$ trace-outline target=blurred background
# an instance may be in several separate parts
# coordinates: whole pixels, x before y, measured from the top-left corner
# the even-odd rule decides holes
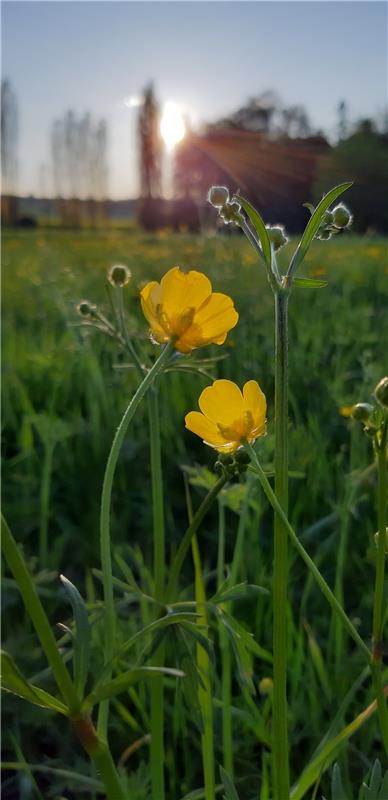
[[[284,221],[291,232],[300,230],[307,216],[301,204],[307,199],[318,199],[327,187],[350,177],[356,182],[351,197],[357,230],[388,230],[388,198],[385,190],[388,174],[387,55],[387,5],[380,2],[199,2],[108,3],[104,2],[4,2],[3,7],[3,76],[1,94],[2,130],[2,210],[4,225],[57,225],[71,227],[126,225],[136,218],[144,227],[197,231],[213,224],[206,206],[206,191],[212,183],[224,183],[245,193],[253,202],[266,209],[269,222]]]

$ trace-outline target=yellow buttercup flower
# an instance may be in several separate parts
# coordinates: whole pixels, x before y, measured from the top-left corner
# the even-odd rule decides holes
[[[210,386],[204,389],[199,398],[198,403],[202,413],[194,411],[188,413],[185,418],[186,428],[202,438],[204,442],[220,452],[232,453],[236,451],[245,440],[252,443],[259,437],[266,433],[266,399],[257,382],[253,380],[248,381],[244,386],[242,392],[234,382],[222,379],[216,381]]]
[[[143,313],[150,325],[152,338],[160,345],[175,337],[175,349],[183,353],[190,353],[193,349],[210,343],[223,344],[229,331],[237,324],[238,316],[231,298],[224,294],[213,292],[210,280],[203,274],[194,270],[185,273],[175,266],[165,274],[160,283],[153,281],[147,284],[140,292]]]

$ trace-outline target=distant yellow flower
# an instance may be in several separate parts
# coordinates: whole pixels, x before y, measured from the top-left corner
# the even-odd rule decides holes
[[[259,437],[266,433],[266,399],[257,382],[253,380],[246,382],[242,392],[234,382],[227,380],[216,380],[212,385],[204,389],[199,398],[198,403],[202,413],[194,411],[188,413],[185,418],[186,428],[202,438],[205,443],[221,452],[231,453],[236,451],[245,439],[251,444]]]
[[[147,284],[140,293],[143,312],[150,326],[152,338],[160,345],[175,336],[175,348],[182,353],[190,353],[193,349],[210,343],[223,344],[229,331],[237,324],[238,316],[231,298],[224,294],[213,292],[210,280],[203,274],[194,270],[185,273],[175,266],[165,274],[160,283],[153,281]]]
[[[342,416],[347,417],[351,417],[353,411],[354,405],[344,405],[339,408],[339,412]]]

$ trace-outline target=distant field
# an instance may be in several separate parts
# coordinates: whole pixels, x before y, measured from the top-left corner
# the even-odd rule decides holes
[[[232,295],[241,318],[226,347],[203,350],[202,356],[225,356],[212,369],[214,375],[230,377],[238,383],[257,378],[269,402],[269,435],[262,445],[269,465],[272,457],[273,379],[273,299],[263,271],[248,243],[237,236],[148,235],[135,232],[105,231],[75,233],[41,230],[3,234],[3,334],[4,458],[8,460],[4,484],[4,510],[16,537],[23,542],[33,570],[37,570],[37,540],[42,517],[42,481],[48,437],[57,431],[48,488],[49,569],[66,573],[93,602],[102,595],[98,579],[91,577],[91,568],[99,568],[98,535],[99,498],[104,467],[114,429],[138,381],[113,343],[94,331],[82,329],[75,308],[80,299],[89,299],[110,314],[104,276],[112,263],[124,263],[133,271],[126,304],[129,328],[134,335],[147,341],[147,327],[139,309],[138,290],[145,281],[159,277],[174,264],[207,272],[215,289]],[[326,279],[329,286],[319,290],[294,290],[290,302],[290,406],[291,518],[329,581],[342,587],[348,611],[367,639],[371,613],[373,570],[373,537],[376,527],[371,446],[361,430],[340,413],[340,408],[369,399],[374,386],[387,370],[386,346],[388,339],[387,293],[388,277],[387,240],[344,236],[327,243],[315,242],[299,274]],[[292,556],[290,616],[290,721],[295,749],[291,763],[295,778],[363,667],[344,635],[339,652],[331,615],[299,562]],[[181,465],[211,464],[215,457],[184,429],[184,413],[196,407],[196,398],[210,379],[193,374],[173,373],[164,379],[161,403],[169,552],[175,549],[186,520]],[[151,558],[151,517],[146,413],[142,410],[132,426],[122,454],[114,496],[113,540],[122,553],[129,543],[138,547],[147,568]],[[242,578],[271,587],[272,536],[270,515],[260,494],[254,503]],[[9,590],[7,604],[12,609],[6,645],[29,675],[42,669],[41,657],[14,591]],[[26,760],[39,761],[39,741],[45,743],[44,713],[12,700],[8,701],[9,726],[22,743]],[[355,787],[375,752],[376,722],[371,720],[355,737],[344,761]],[[245,797],[251,798],[255,767],[251,760],[251,730],[236,714],[236,770],[248,775]],[[254,628],[259,643],[271,647],[271,622],[264,600],[242,603],[239,619]],[[177,736],[167,767],[173,782],[175,744],[192,780],[186,791],[200,785],[199,742],[192,749]],[[117,710],[115,756],[146,730],[146,721],[132,709],[137,724],[124,730],[124,710]],[[62,761],[87,772],[89,768],[53,728],[47,753],[55,759],[60,745]],[[205,521],[200,539],[206,568],[214,568],[216,553],[215,515]],[[56,595],[57,577],[47,574],[39,577],[54,620],[63,618],[63,601]],[[311,665],[306,623],[324,652],[323,676]],[[359,691],[356,705],[345,709],[348,721],[373,699],[369,685]],[[230,510],[227,517],[227,559],[232,557],[238,515]],[[190,725],[190,715],[177,719],[169,708],[175,732]],[[10,760],[16,756],[11,738],[5,743]],[[132,757],[133,769],[141,769],[142,753]],[[170,784],[171,798],[177,799],[184,792]],[[268,671],[260,666],[255,677],[256,684]],[[244,705],[234,685],[236,708]],[[193,576],[189,560],[186,569],[188,586]],[[281,253],[284,263],[292,243]],[[135,610],[128,624],[136,628]],[[346,656],[346,670],[337,667]]]

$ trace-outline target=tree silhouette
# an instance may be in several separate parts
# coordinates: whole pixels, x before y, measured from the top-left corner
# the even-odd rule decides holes
[[[160,110],[154,94],[153,84],[149,84],[144,91],[144,100],[139,112],[138,127],[140,158],[140,194],[143,199],[148,199],[160,196],[161,190],[161,168],[162,146],[160,132]]]
[[[2,217],[5,224],[12,224],[16,221],[17,215],[17,198],[16,200],[18,166],[17,159],[18,129],[18,109],[16,95],[9,80],[5,78],[1,84],[1,163],[2,185]]]

